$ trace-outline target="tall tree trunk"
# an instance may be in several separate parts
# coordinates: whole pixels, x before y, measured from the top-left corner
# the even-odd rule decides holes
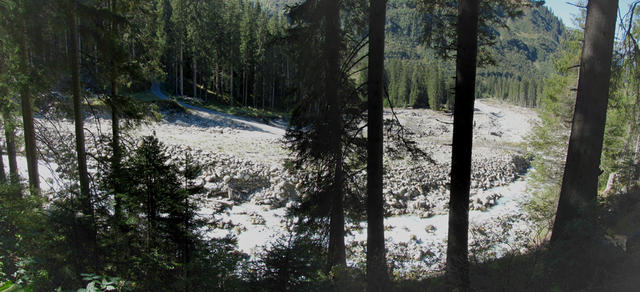
[[[112,59],[110,70],[110,84],[111,88],[110,97],[110,105],[112,116],[112,149],[111,168],[113,179],[113,184],[115,200],[114,212],[116,223],[119,227],[122,227],[122,204],[120,195],[123,191],[120,186],[121,174],[121,170],[122,150],[120,144],[121,129],[120,128],[120,110],[119,112],[120,100],[118,94],[117,69],[114,61]],[[111,0],[111,12],[115,14],[117,11],[117,0]],[[111,30],[117,34],[117,25],[114,21],[111,25]]]
[[[82,212],[91,219],[80,226],[82,236],[79,244],[88,248],[82,250],[81,256],[87,257],[90,256],[94,259],[90,260],[97,268],[96,249],[96,240],[95,219],[92,201],[90,194],[85,146],[84,127],[84,116],[82,112],[81,103],[82,98],[81,94],[80,67],[81,45],[79,41],[77,14],[77,5],[74,0],[71,5],[67,20],[70,27],[71,49],[70,61],[71,65],[73,103],[76,144],[76,151],[77,157],[80,187],[80,202]],[[79,266],[80,270],[85,267]]]
[[[211,86],[211,89],[213,89],[213,80],[209,80],[208,82],[209,82],[207,85],[207,81],[203,80],[202,81],[204,88],[204,100],[207,101],[208,101],[208,90]]]
[[[5,128],[4,126],[5,133],[7,152],[9,167],[9,180],[12,184],[16,184],[19,182],[19,178],[17,162],[17,154],[15,142],[15,138],[14,127],[11,122],[11,116],[9,111],[7,108],[3,108],[3,117]]]
[[[93,211],[89,187],[89,178],[87,168],[86,152],[85,147],[84,124],[84,118],[81,106],[81,102],[82,98],[81,94],[80,69],[80,48],[77,19],[76,14],[76,5],[72,3],[71,13],[68,14],[71,36],[71,52],[70,59],[72,74],[72,84],[73,102],[77,157],[82,206],[83,212],[88,215],[93,215]]]
[[[576,102],[568,150],[559,201],[551,239],[552,243],[560,240],[573,239],[584,239],[592,236],[588,230],[595,222],[594,208],[596,204],[599,170],[608,101],[617,7],[619,1],[603,0],[590,0],[587,6],[587,14],[581,59]]]
[[[194,56],[192,58],[192,63],[193,77],[192,81],[193,85],[193,97],[196,98],[197,96],[197,60],[194,52]]]
[[[214,72],[214,76],[215,90],[217,96],[220,92],[220,85],[219,80],[220,78],[219,67],[217,59],[216,59]]]
[[[179,65],[180,91],[180,97],[184,97],[184,72],[183,67],[184,63],[183,48],[182,42],[180,43],[179,52]]]
[[[469,291],[468,230],[469,208],[469,197],[471,172],[473,121],[476,67],[477,61],[478,22],[479,4],[480,0],[460,0],[458,8],[455,103],[453,135],[450,203],[446,268],[447,278],[453,288],[463,291]]]
[[[243,101],[243,105],[245,106],[249,105],[247,103],[247,89],[246,68],[246,64],[243,64],[242,79],[242,87]]]
[[[7,182],[7,178],[5,170],[4,162],[3,155],[4,157],[4,152],[2,146],[3,146],[1,142],[0,143],[0,184],[3,184]]]
[[[286,80],[285,84],[288,88],[290,85],[290,78],[289,61],[288,57],[285,57],[286,67]]]
[[[94,73],[97,77],[99,73],[99,71],[98,66],[99,68],[98,55],[98,51],[97,44],[94,44],[93,49],[94,53],[93,64]]]
[[[234,91],[233,84],[233,80],[234,70],[233,65],[231,65],[230,72],[230,104],[233,108],[233,95]]]
[[[275,99],[275,85],[276,87],[275,77],[272,77],[271,100],[271,109],[274,109]]]
[[[328,112],[330,132],[330,146],[334,161],[334,179],[332,189],[333,194],[332,198],[330,215],[329,246],[328,250],[329,256],[328,268],[330,269],[335,266],[340,265],[346,266],[346,260],[344,236],[344,209],[343,205],[344,197],[344,185],[343,158],[341,138],[343,129],[342,114],[342,103],[341,98],[338,93],[338,87],[340,82],[339,61],[339,51],[340,47],[339,32],[340,28],[339,23],[339,8],[337,0],[325,0],[326,36],[326,44],[325,53],[327,65],[326,90],[326,94],[328,102]]]
[[[179,78],[177,62],[173,62],[175,63],[173,64],[174,74],[174,95],[178,96],[178,90],[179,84],[178,86]],[[173,60],[175,61],[175,59]]]
[[[21,87],[21,103],[23,119],[25,146],[28,170],[29,184],[32,192],[36,193],[40,190],[38,168],[37,151],[34,122],[33,101],[31,97],[29,81],[25,81]],[[22,20],[22,37],[20,43],[20,66],[21,70],[29,80],[31,76],[29,61],[29,54],[27,42],[26,20]]]
[[[385,34],[384,30],[386,15],[386,0],[370,0],[369,21],[369,48],[368,71],[368,123],[367,152],[367,270],[367,292],[388,291],[388,278],[386,266],[384,229],[383,167],[383,106],[384,84],[384,44]]]
[[[255,64],[253,66],[253,75],[252,73],[253,78],[252,82],[253,86],[252,92],[253,98],[253,104],[254,108],[257,108],[257,89],[258,81],[257,83],[258,77],[258,76]]]
[[[121,162],[122,158],[120,143],[120,115],[117,103],[118,102],[117,93],[117,84],[114,77],[111,81],[111,100],[112,122],[112,151],[111,168],[114,179],[115,203],[115,216],[118,221],[122,218],[122,207],[120,195],[122,191],[120,187]]]
[[[7,176],[5,170],[3,157],[4,153],[1,142],[0,143],[0,183],[7,183]],[[8,98],[7,90],[6,85],[0,83],[0,99],[4,98]],[[0,76],[2,76],[5,71],[4,58],[0,56]],[[10,126],[7,120],[2,121],[5,129]],[[9,106],[5,104],[0,106],[0,110],[4,111],[4,109]],[[7,141],[8,146],[8,138]]]

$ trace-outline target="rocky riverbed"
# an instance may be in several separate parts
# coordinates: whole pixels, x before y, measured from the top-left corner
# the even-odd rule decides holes
[[[182,164],[188,154],[203,167],[203,175],[197,179],[206,189],[200,215],[212,221],[210,236],[236,235],[241,251],[252,254],[284,231],[288,221],[284,216],[286,209],[295,198],[302,195],[305,187],[302,178],[291,173],[283,166],[288,153],[283,147],[282,139],[285,131],[281,124],[267,124],[189,106],[186,111],[165,112],[163,120],[147,123],[133,129],[127,142],[133,146],[142,135],[156,135],[167,147],[167,153],[172,161]],[[452,125],[452,115],[426,110],[400,109],[395,112],[399,122],[410,131],[409,137],[430,157],[423,159],[385,153],[384,193],[387,214],[386,225],[390,259],[397,269],[406,273],[436,271],[443,265],[447,224]],[[533,111],[488,100],[477,100],[475,112],[471,199],[472,240],[471,245],[474,255],[496,255],[524,244],[528,234],[527,223],[521,205],[527,198],[525,177],[530,164],[522,149],[522,141],[536,116]],[[93,158],[110,151],[105,141],[92,140],[95,133],[110,132],[109,119],[88,119],[87,123],[89,152]],[[366,223],[358,223],[349,227],[347,242],[350,250],[350,262],[356,264],[365,258],[362,254],[366,238]],[[46,139],[46,132],[41,135],[51,149],[72,148],[72,122],[63,121],[54,126],[42,122],[43,127],[66,138]],[[98,167],[97,160],[90,158],[90,164],[95,171]],[[387,111],[384,118],[393,118],[392,112]],[[55,153],[48,153],[48,157],[55,158]],[[355,179],[365,180],[363,175]]]

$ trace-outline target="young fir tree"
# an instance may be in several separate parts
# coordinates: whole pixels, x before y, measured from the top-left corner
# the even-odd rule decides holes
[[[527,204],[525,208],[541,232],[550,232],[553,222],[553,217],[557,208],[557,200],[560,189],[561,179],[564,168],[563,161],[566,155],[568,141],[575,102],[575,93],[572,89],[577,86],[578,70],[581,37],[580,32],[576,30],[569,33],[555,57],[555,72],[545,80],[539,103],[538,112],[541,121],[534,125],[527,139],[528,149],[534,155],[532,166],[536,171],[531,173],[532,187],[534,198]]]
[[[353,35],[349,38],[345,37],[346,33],[353,34],[362,30],[345,25],[349,30],[340,28],[341,8],[335,0],[309,0],[291,9],[289,14],[293,22],[290,34],[297,77],[299,99],[292,115],[291,126],[286,135],[289,147],[296,155],[294,169],[308,179],[306,190],[310,195],[302,197],[302,203],[296,211],[308,222],[301,227],[328,227],[329,232],[327,269],[346,263],[344,239],[345,209],[345,202],[359,202],[351,206],[358,206],[362,197],[359,193],[357,183],[350,179],[358,172],[358,167],[363,164],[364,155],[364,139],[357,134],[364,117],[361,96],[362,86],[357,86],[347,76],[359,66],[363,58],[360,52],[366,43],[363,35]],[[348,39],[357,41],[348,43]]]
[[[133,156],[124,166],[127,179],[123,181],[127,191],[123,198],[127,223],[130,230],[127,234],[129,244],[133,247],[130,251],[132,257],[139,257],[140,261],[131,266],[123,266],[123,271],[135,278],[156,280],[152,281],[143,281],[145,288],[151,290],[170,287],[173,289],[189,291],[195,285],[190,278],[199,271],[194,263],[199,261],[197,249],[203,242],[198,230],[202,227],[202,222],[197,220],[196,197],[204,192],[202,186],[194,182],[202,170],[188,153],[182,166],[171,163],[164,147],[154,136],[144,137]]]

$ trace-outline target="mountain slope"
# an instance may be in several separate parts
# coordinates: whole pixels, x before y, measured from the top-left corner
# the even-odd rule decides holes
[[[493,27],[497,34],[496,43],[487,48],[495,64],[478,69],[478,97],[494,97],[525,106],[536,106],[542,87],[542,79],[552,71],[551,59],[566,35],[566,29],[561,21],[547,7],[523,8],[523,16],[507,21],[506,27]],[[406,106],[427,106],[438,109],[452,106],[452,94],[448,89],[452,87],[453,67],[453,60],[441,60],[422,40],[424,28],[430,25],[431,18],[417,9],[414,0],[389,0],[386,27],[386,47],[385,51],[387,72],[389,79],[389,92],[391,100],[395,105]],[[284,13],[286,7],[302,0],[257,0],[266,8],[276,13]]]

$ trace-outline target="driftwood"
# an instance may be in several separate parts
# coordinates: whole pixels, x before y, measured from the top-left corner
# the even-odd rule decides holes
[[[453,123],[454,122],[443,121],[439,119],[436,118],[435,120],[441,123],[452,125]]]

